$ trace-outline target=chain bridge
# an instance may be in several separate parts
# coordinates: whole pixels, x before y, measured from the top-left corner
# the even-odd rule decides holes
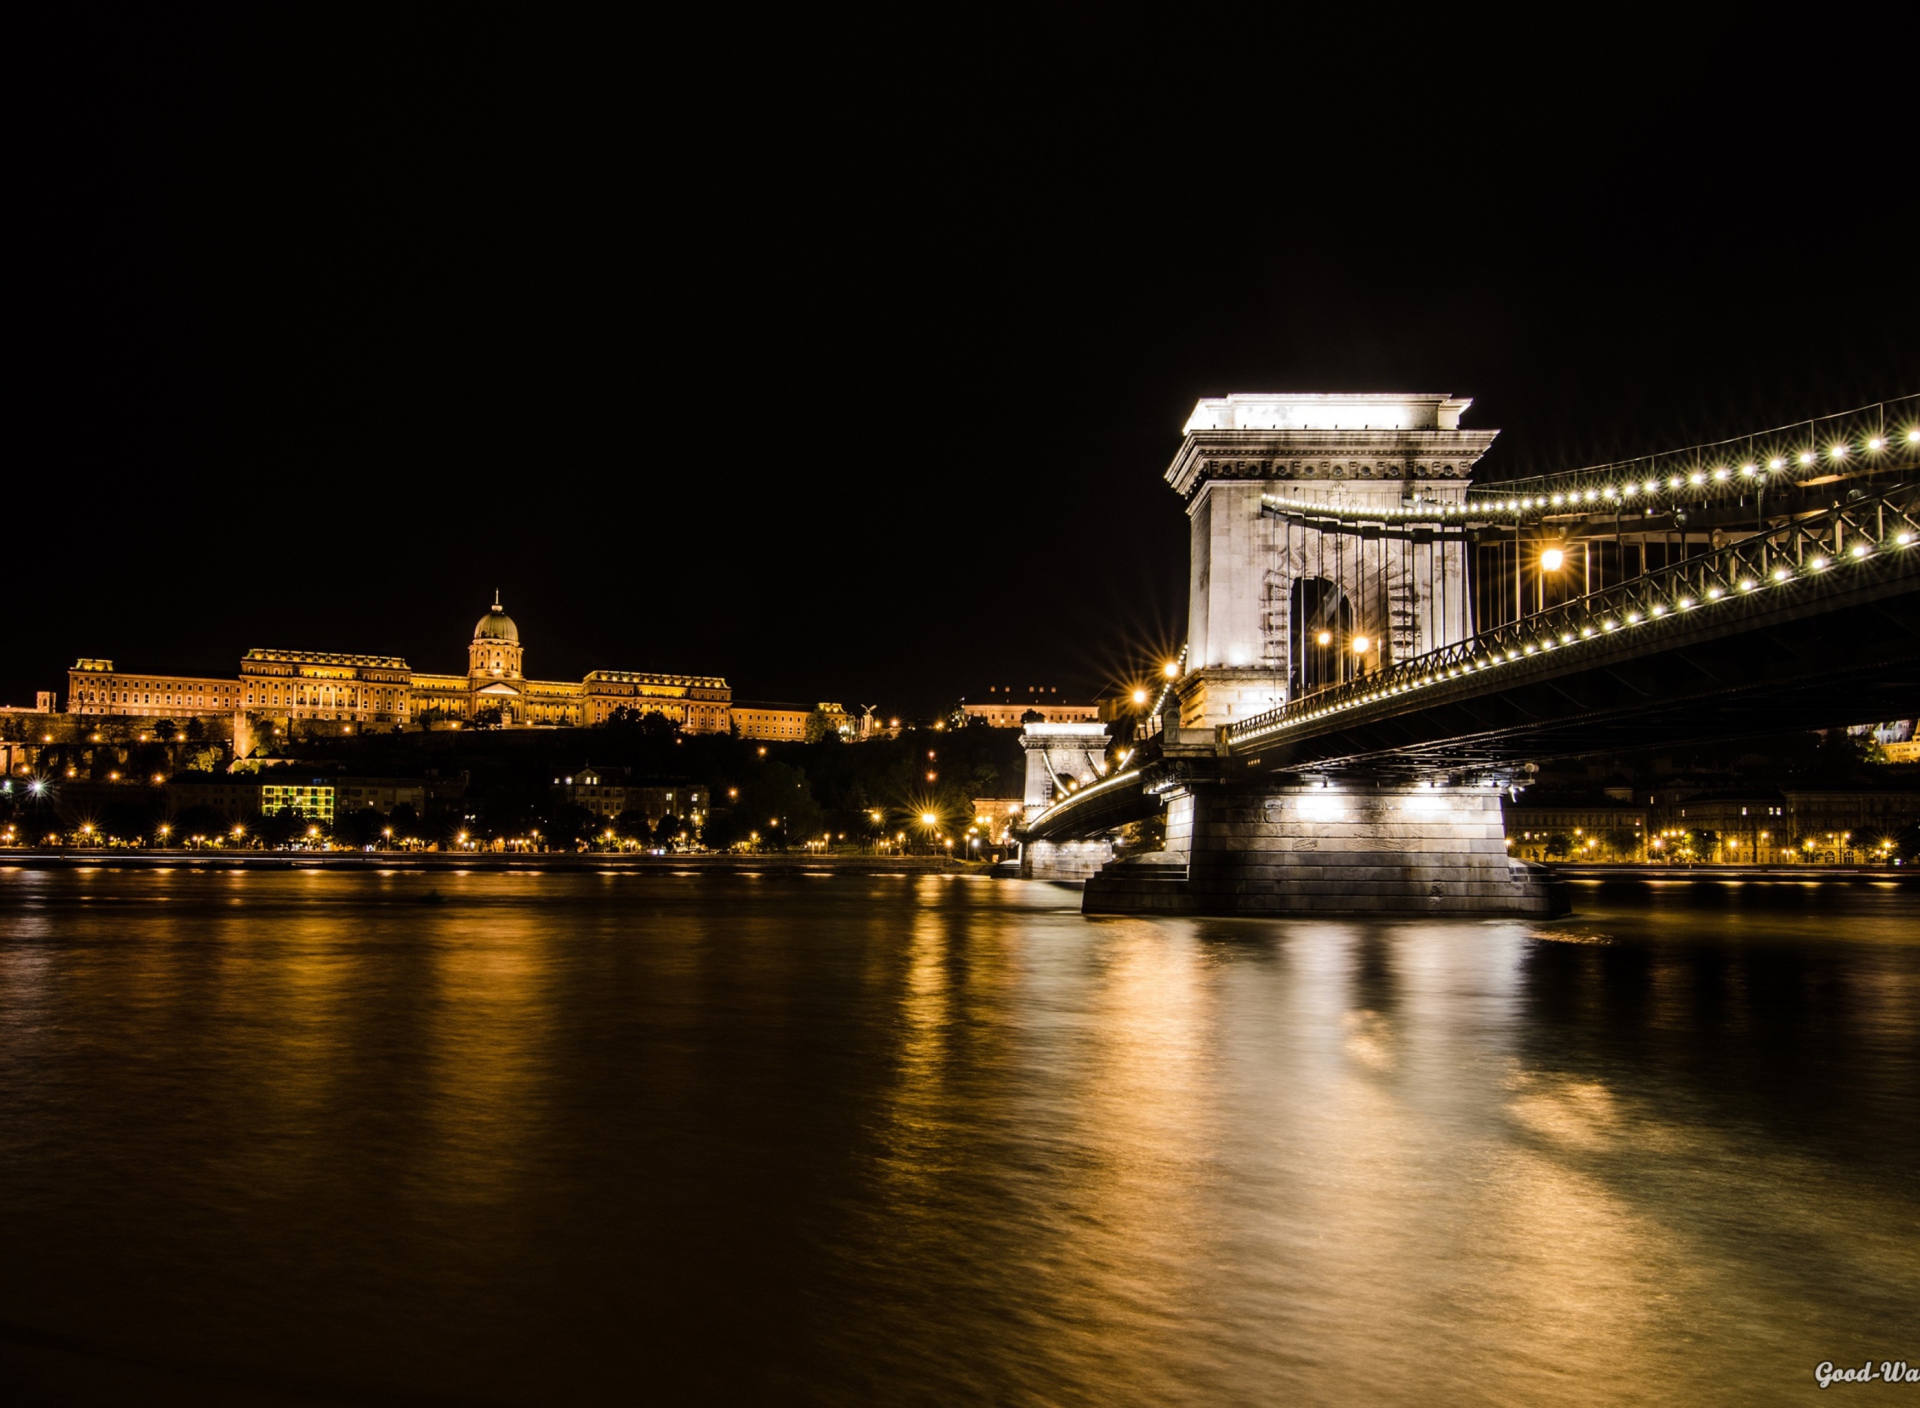
[[[1030,874],[1087,878],[1088,911],[1553,913],[1564,904],[1548,875],[1507,858],[1499,799],[1523,786],[1533,763],[1557,757],[1873,721],[1911,713],[1920,679],[1920,397],[1706,445],[1479,489],[1470,472],[1496,432],[1459,429],[1468,401],[1442,396],[1238,396],[1199,403],[1166,478],[1188,503],[1193,562],[1188,644],[1154,710],[1073,777],[1030,775],[1023,864]],[[1165,812],[1166,849],[1110,861],[1115,829]]]

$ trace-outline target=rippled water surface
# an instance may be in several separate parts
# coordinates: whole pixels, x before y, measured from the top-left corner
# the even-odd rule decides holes
[[[1920,1354],[1920,893],[1832,886],[1582,888],[1580,917],[1551,923],[1082,919],[1073,890],[969,878],[55,873],[0,871],[0,1380],[12,1401],[257,1403],[750,1401],[1105,1404],[1793,1402],[1814,1396],[1813,1366]],[[1920,1403],[1920,1387],[1829,1390]]]

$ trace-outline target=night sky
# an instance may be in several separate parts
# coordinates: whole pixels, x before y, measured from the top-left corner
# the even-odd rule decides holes
[[[1397,37],[1380,24],[1256,34],[1219,19],[1159,31],[1091,7],[1054,7],[1010,27],[892,32],[810,16],[592,30],[542,10],[509,22],[306,11],[303,18],[89,20],[21,42],[13,55],[5,509],[12,585],[0,701],[26,704],[83,654],[135,668],[231,674],[249,646],[403,653],[416,668],[453,670],[496,587],[521,628],[530,674],[570,679],[596,667],[724,673],[739,695],[928,708],[1000,683],[1086,694],[1178,644],[1185,626],[1185,517],[1161,477],[1194,400],[1239,390],[1419,390],[1474,396],[1466,425],[1503,429],[1483,473],[1496,477],[1657,450],[1920,390],[1910,33],[1782,31],[1740,14],[1525,34],[1447,14]]]

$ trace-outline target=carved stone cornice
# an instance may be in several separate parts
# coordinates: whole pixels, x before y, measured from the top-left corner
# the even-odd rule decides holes
[[[1376,481],[1465,480],[1499,434],[1498,430],[1201,430],[1188,434],[1164,477],[1183,498],[1189,498],[1202,483],[1212,480],[1319,480]]]

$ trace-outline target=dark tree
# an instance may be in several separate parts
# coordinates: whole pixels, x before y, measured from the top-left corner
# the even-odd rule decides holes
[[[584,807],[569,803],[558,807],[550,818],[546,829],[550,846],[557,849],[573,849],[599,831],[596,817]]]
[[[379,844],[384,840],[383,831],[388,824],[387,818],[376,809],[368,807],[346,813],[336,818],[333,833],[337,841],[358,848]]]
[[[305,833],[310,821],[302,812],[290,807],[284,807],[271,812],[263,812],[254,822],[250,832],[263,844],[269,846],[280,846]]]
[[[819,838],[826,831],[824,814],[808,786],[806,774],[799,769],[771,759],[752,770],[738,785],[738,794],[724,814],[717,813],[706,829],[710,843],[721,848],[749,840],[757,832],[763,848],[780,849]]]
[[[182,809],[167,823],[170,827],[169,842],[176,845],[188,844],[197,837],[209,841],[228,836],[233,824],[220,810],[209,806],[197,805]]]

